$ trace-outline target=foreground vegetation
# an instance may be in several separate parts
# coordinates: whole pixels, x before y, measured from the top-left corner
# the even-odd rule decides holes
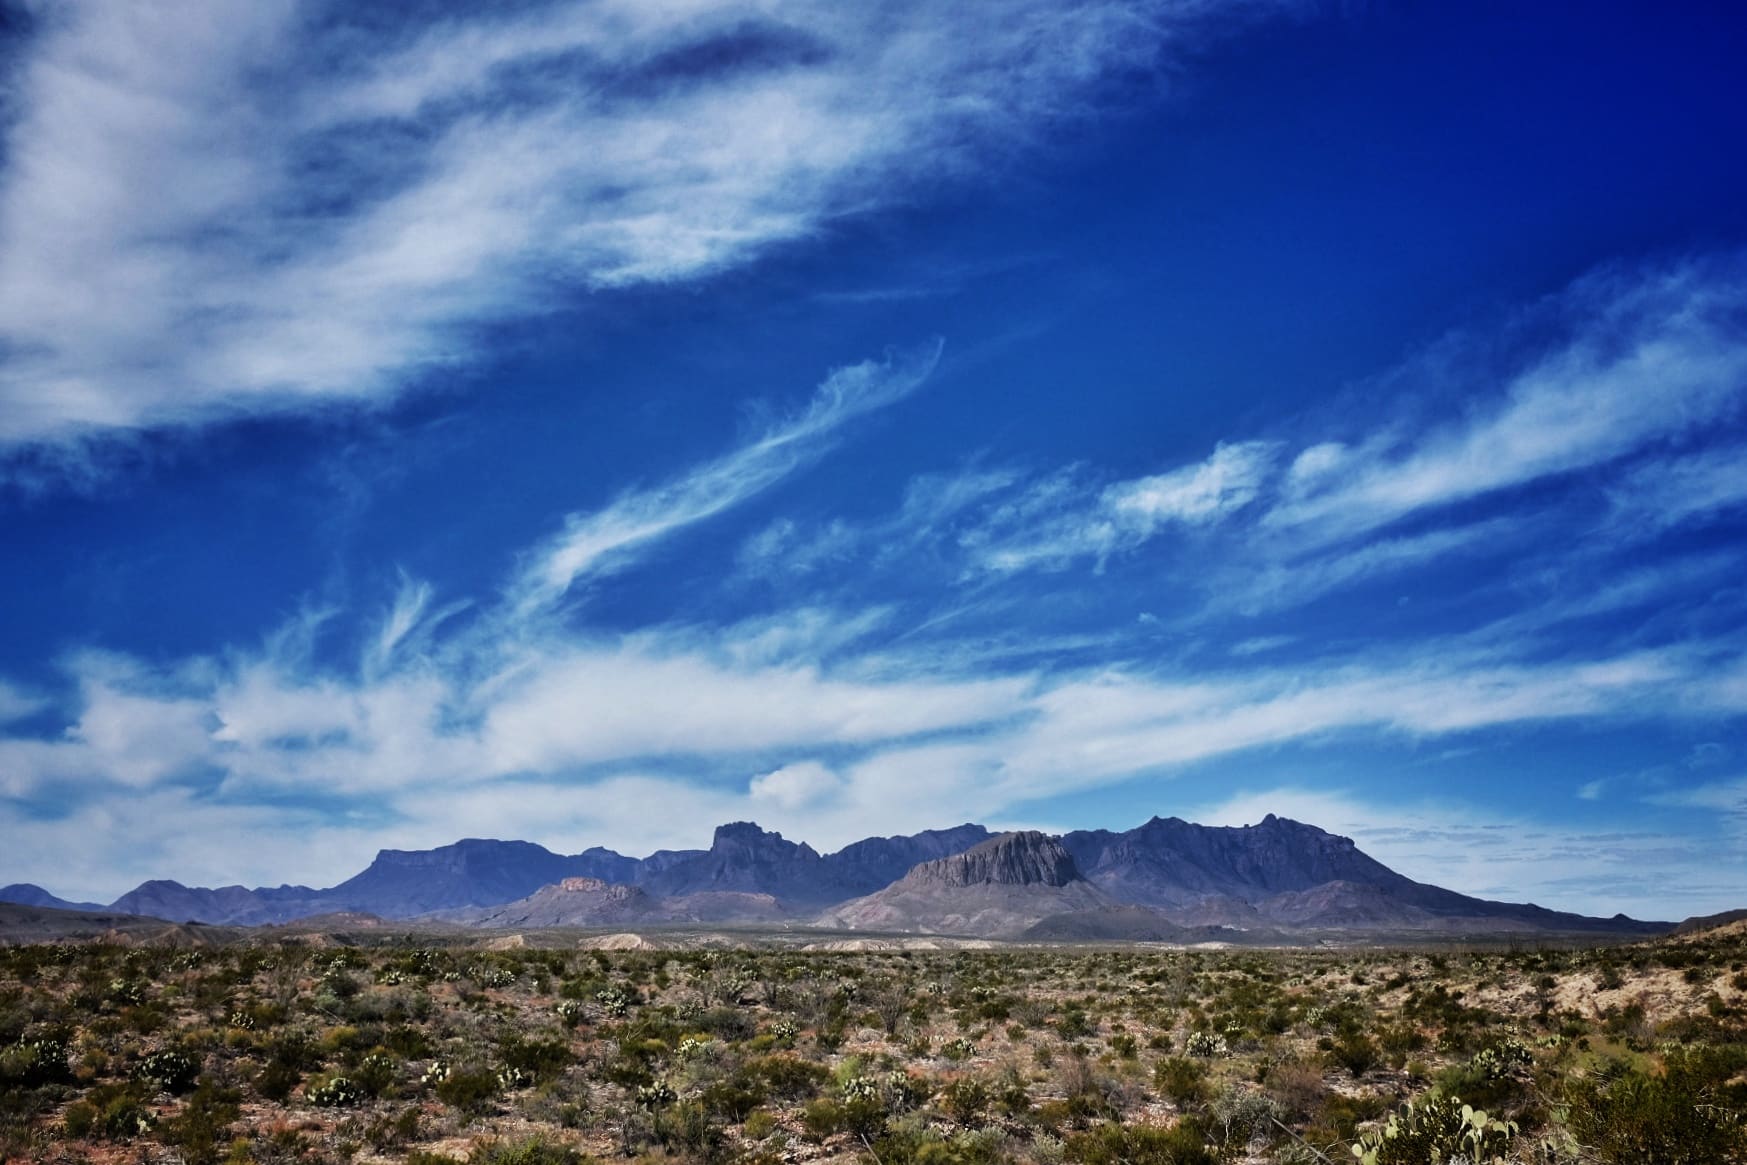
[[[1373,1162],[1709,1163],[1747,1160],[1747,935],[1734,932],[1620,948],[1472,953],[1033,949],[953,952],[627,951],[342,946],[323,939],[199,949],[54,945],[0,949],[0,1158],[9,1159],[218,1162],[455,1161],[538,1164],[621,1157],[699,1162],[1050,1163]]]

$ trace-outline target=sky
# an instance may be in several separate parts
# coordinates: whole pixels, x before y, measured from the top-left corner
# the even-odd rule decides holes
[[[148,877],[201,885],[336,884],[386,848],[512,836],[564,851],[706,846],[715,824],[750,819],[828,852],[861,837],[948,826],[1127,829],[1156,815],[1237,826],[1276,812],[1343,834],[1408,876],[1491,898],[1665,920],[1747,905],[1747,76],[1747,14],[1733,4],[1166,0],[606,0],[365,6],[290,0],[0,1],[0,878],[106,902]]]

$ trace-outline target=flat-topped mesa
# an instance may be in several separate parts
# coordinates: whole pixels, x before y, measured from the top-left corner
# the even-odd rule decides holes
[[[778,832],[764,830],[754,822],[733,822],[716,827],[709,853],[723,856],[756,858],[817,860],[819,855],[807,844],[788,841]]]
[[[1073,859],[1057,840],[1037,831],[1023,831],[1001,835],[981,843],[962,853],[923,863],[913,868],[902,880],[904,884],[957,887],[979,885],[1039,885],[1059,887],[1081,880]]]

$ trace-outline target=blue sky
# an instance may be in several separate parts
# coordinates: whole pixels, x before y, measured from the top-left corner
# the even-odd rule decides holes
[[[105,901],[142,879],[331,885],[385,847],[515,835],[565,850],[705,845],[714,823],[749,818],[827,850],[863,836],[954,824],[1126,828],[1156,814],[1238,825],[1275,811],[1342,832],[1409,875],[1491,897],[1671,919],[1747,901],[1747,78],[1747,20],[1727,6],[981,0],[964,5],[630,0],[384,8],[255,1],[0,6],[0,546],[0,877]]]

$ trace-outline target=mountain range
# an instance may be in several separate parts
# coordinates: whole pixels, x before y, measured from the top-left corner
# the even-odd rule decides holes
[[[332,887],[199,888],[160,879],[143,883],[107,906],[67,902],[32,884],[0,888],[0,901],[63,909],[96,910],[210,924],[262,925],[336,911],[494,927],[678,925],[689,923],[779,924],[848,930],[1043,939],[1199,941],[1215,937],[1280,942],[1320,932],[1575,933],[1628,936],[1661,933],[1671,924],[1594,918],[1527,905],[1481,900],[1407,878],[1360,851],[1350,839],[1271,814],[1255,826],[1215,827],[1158,817],[1128,831],[1082,830],[1055,837],[1033,832],[996,834],[975,823],[898,837],[869,838],[827,855],[746,821],[720,826],[707,850],[661,851],[639,859],[599,847],[564,856],[529,842],[468,839],[430,850],[382,850],[362,872]]]

